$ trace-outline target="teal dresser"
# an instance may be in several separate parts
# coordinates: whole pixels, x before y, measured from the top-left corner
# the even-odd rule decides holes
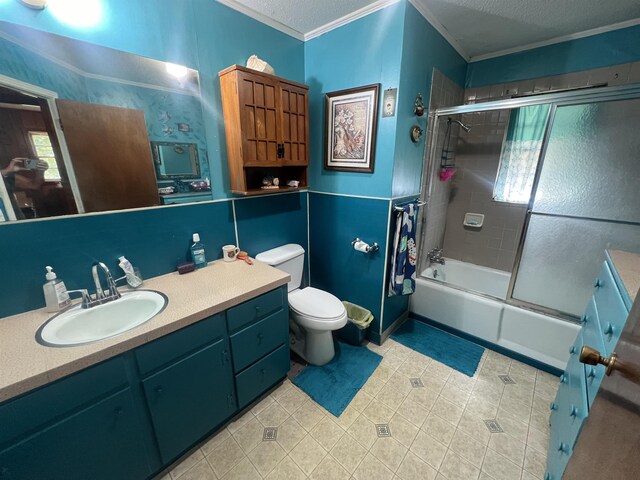
[[[594,282],[593,292],[581,321],[582,327],[574,343],[569,350],[570,355],[566,369],[560,378],[560,385],[555,399],[550,406],[550,436],[545,480],[560,480],[570,459],[584,423],[595,398],[607,368],[601,365],[593,366],[580,363],[579,356],[584,344],[598,350],[605,358],[613,353],[628,316],[632,301],[616,271],[608,251],[605,260]]]
[[[151,478],[169,466],[183,454],[216,431],[286,377],[289,367],[287,289],[286,285],[96,365],[8,401],[0,405],[0,480],[142,480]]]

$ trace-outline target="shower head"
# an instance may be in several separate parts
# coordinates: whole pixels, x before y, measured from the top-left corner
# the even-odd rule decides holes
[[[468,126],[461,122],[462,121],[451,119],[453,118],[448,118],[448,122],[449,124],[453,123],[457,123],[465,132],[469,133],[471,129],[472,128]]]

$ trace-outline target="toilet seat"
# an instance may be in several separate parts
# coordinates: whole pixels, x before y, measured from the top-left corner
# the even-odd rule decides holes
[[[330,293],[311,287],[295,290],[289,293],[289,305],[292,311],[301,316],[320,322],[332,322],[339,320],[346,316],[346,309],[340,300]]]

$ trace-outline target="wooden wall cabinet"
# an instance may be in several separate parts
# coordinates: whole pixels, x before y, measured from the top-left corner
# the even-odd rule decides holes
[[[235,65],[219,72],[232,193],[248,195],[279,192],[296,189],[285,186],[288,180],[300,181],[298,189],[307,187],[307,170],[309,161],[308,86]],[[280,189],[261,189],[264,176],[279,177]]]

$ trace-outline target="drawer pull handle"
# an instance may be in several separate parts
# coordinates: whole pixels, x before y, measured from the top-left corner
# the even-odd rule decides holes
[[[569,350],[570,355],[571,354],[575,354],[576,352],[576,348],[575,346],[571,346]]]
[[[571,408],[570,416],[575,417],[577,417],[578,413],[578,408],[576,406],[572,405]]]
[[[585,324],[587,323],[589,319],[588,314],[587,316],[586,314],[581,317],[581,323]]]
[[[164,390],[162,386],[156,386],[155,389],[156,394],[160,395],[161,394],[162,394]]]
[[[566,374],[562,374],[560,377],[560,383],[564,384],[568,383],[568,378]]]
[[[256,316],[260,316],[261,308],[262,307],[256,306],[255,309]]]
[[[595,372],[595,368],[591,367],[589,368],[589,372],[587,376],[590,378],[595,378],[596,374]]]
[[[603,284],[601,280],[600,279],[596,279],[595,284],[594,282],[594,287],[597,288],[603,287],[602,286]]]
[[[265,368],[261,368],[260,372],[263,377],[266,373],[266,369]]]
[[[569,448],[568,444],[562,442],[559,444],[558,451],[564,453],[568,453]]]
[[[259,333],[257,334],[258,344],[260,345],[264,339],[264,335],[263,333]]]
[[[614,332],[614,330],[613,325],[609,322],[608,322],[603,332],[605,335],[612,336]]]
[[[553,410],[558,410],[558,406],[555,402],[551,402],[550,405],[550,410],[555,411]]]

